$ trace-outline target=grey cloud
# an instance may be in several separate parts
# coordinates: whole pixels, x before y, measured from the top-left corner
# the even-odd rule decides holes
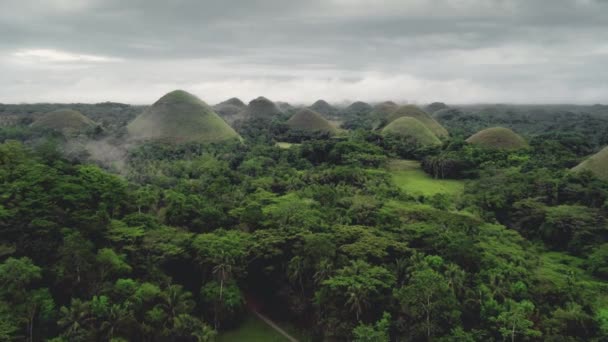
[[[105,100],[148,103],[172,87],[199,90],[198,95],[211,102],[234,96],[266,95],[270,98],[306,102],[322,96],[338,102],[343,99],[382,100],[389,96],[396,100],[429,101],[435,99],[451,102],[608,102],[607,84],[608,56],[608,1],[602,0],[327,0],[299,1],[275,0],[234,0],[212,1],[182,0],[50,0],[43,2],[31,0],[3,0],[0,8],[0,102],[29,101]],[[46,60],[27,57],[30,50],[101,57]]]

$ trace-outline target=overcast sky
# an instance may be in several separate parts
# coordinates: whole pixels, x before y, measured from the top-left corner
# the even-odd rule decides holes
[[[454,104],[478,102],[553,103],[608,103],[608,0],[236,0],[0,0],[0,102],[91,102],[112,101],[142,104],[151,103],[168,91],[179,88],[192,92],[211,104],[236,95],[246,102],[260,95],[276,100],[305,103],[321,98],[331,101],[356,100],[374,101],[391,100],[421,103],[440,101]]]

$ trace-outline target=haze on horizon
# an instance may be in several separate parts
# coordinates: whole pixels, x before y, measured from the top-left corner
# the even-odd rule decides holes
[[[168,91],[179,88],[188,90],[211,104],[236,96],[246,101],[263,94],[270,99],[308,104],[320,98],[335,102],[350,100],[379,101],[388,99],[421,103],[439,101],[455,104],[484,102],[608,104],[608,1],[604,0],[318,0],[304,1],[270,0],[254,1],[144,0],[1,0],[0,9],[0,103],[36,102],[93,102],[112,101],[139,104],[151,103]]]

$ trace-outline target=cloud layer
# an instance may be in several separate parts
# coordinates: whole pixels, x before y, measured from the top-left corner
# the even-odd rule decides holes
[[[336,102],[352,99],[375,101],[390,99],[413,102],[445,101],[451,103],[492,102],[540,103],[608,103],[608,0],[320,0],[300,1],[278,0],[237,1],[165,0],[2,0],[0,9],[0,102],[85,102],[116,101],[132,103],[150,103],[166,92],[176,88],[187,89],[212,104],[236,95],[247,101],[261,94],[276,100],[305,103],[321,98]]]

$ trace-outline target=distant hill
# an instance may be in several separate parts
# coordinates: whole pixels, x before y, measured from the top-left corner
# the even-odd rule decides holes
[[[338,111],[338,109],[334,107],[324,100],[320,99],[321,100],[318,100],[310,106],[308,108],[324,116],[325,117],[332,117],[336,115]]]
[[[430,129],[417,119],[410,117],[400,117],[382,129],[381,134],[387,136],[395,136],[410,141],[411,143],[423,146],[434,145],[438,145],[442,143]]]
[[[608,147],[605,147],[597,153],[592,156],[588,158],[578,165],[571,170],[578,172],[585,170],[587,170],[594,174],[597,177],[605,181],[608,181]]]
[[[440,110],[446,109],[449,108],[445,103],[439,102],[433,102],[425,107],[425,111],[432,114]]]
[[[162,140],[176,143],[187,142],[215,142],[240,138],[238,134],[205,103],[195,96],[182,90],[175,90],[162,97],[127,126],[128,133],[131,138],[138,140]]]
[[[61,109],[46,113],[34,121],[31,126],[34,127],[50,129],[60,132],[67,135],[82,133],[95,126],[95,122],[90,119],[79,112],[71,109]]]
[[[229,123],[231,123],[239,119],[238,114],[246,108],[246,104],[241,101],[240,99],[236,98],[232,98],[215,105],[213,108],[223,119]]]
[[[517,149],[526,147],[527,145],[526,141],[519,135],[507,128],[499,127],[493,127],[481,131],[468,138],[466,141],[469,143],[496,149]]]
[[[369,115],[372,122],[372,129],[377,129],[384,126],[388,123],[387,119],[392,112],[396,111],[400,106],[394,102],[390,101],[385,101],[374,106],[372,111]]]
[[[401,117],[411,117],[416,119],[423,123],[426,127],[430,129],[437,137],[447,137],[449,134],[447,130],[427,113],[415,106],[411,105],[406,105],[400,107],[396,110],[390,113],[387,118],[387,122],[390,123],[395,120]]]
[[[299,111],[290,118],[287,122],[287,124],[290,128],[295,129],[307,131],[318,131],[330,133],[335,134],[337,130],[325,119],[318,113],[306,108]]]
[[[292,106],[290,103],[286,102],[277,101],[275,104],[283,113],[288,112],[295,109],[297,107]]]
[[[373,109],[373,107],[367,103],[359,101],[357,101],[340,111],[341,116],[345,116],[347,117],[351,116],[364,115],[369,114]]]
[[[269,120],[284,113],[281,110],[275,103],[264,97],[258,97],[250,102],[246,108],[239,114],[244,120],[260,119]]]

